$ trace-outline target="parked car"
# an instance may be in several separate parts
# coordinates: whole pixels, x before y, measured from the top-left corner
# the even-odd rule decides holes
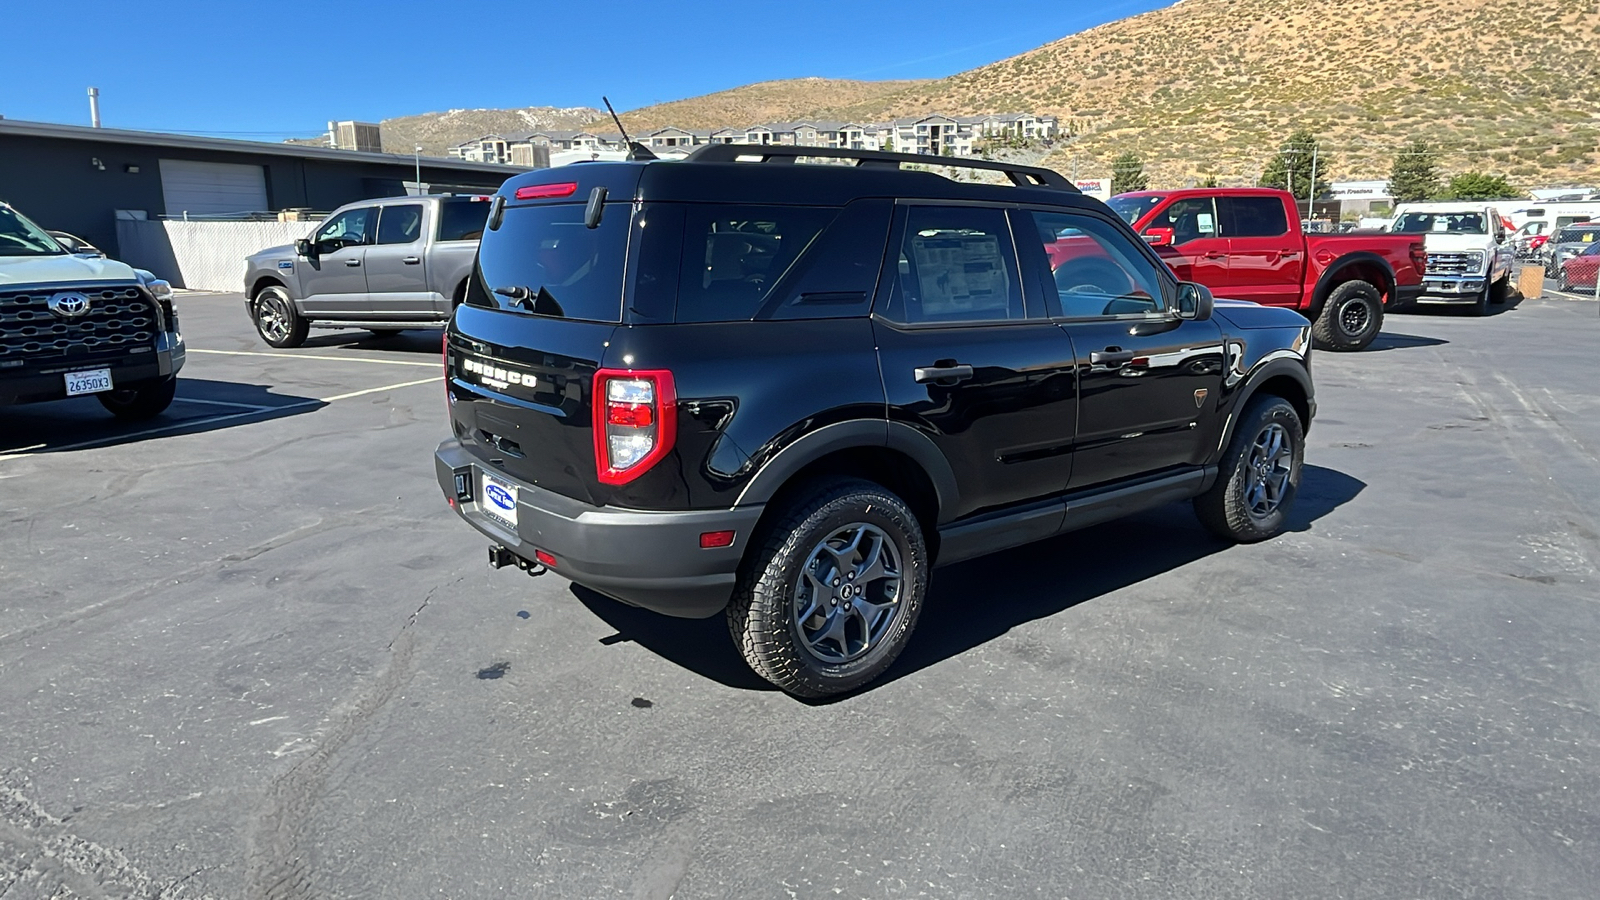
[[[1593,289],[1596,285],[1597,269],[1600,269],[1600,242],[1595,242],[1587,245],[1585,249],[1579,253],[1565,258],[1557,271],[1557,289],[1564,291],[1571,291],[1575,289]]]
[[[6,204],[0,203],[0,406],[94,395],[109,412],[124,419],[145,419],[161,414],[174,399],[177,375],[186,358],[170,285],[150,273],[107,258],[75,255],[44,230]]]
[[[440,328],[462,298],[489,206],[487,196],[457,196],[437,195],[364,201],[336,209],[310,236],[292,245],[269,248],[247,257],[244,282],[246,310],[263,340],[272,347],[295,347],[304,342],[311,328],[364,328],[382,336],[410,328]]]
[[[1381,330],[1385,310],[1411,303],[1419,289],[1424,261],[1422,243],[1414,238],[1373,234],[1335,235],[1303,234],[1296,202],[1288,192],[1268,189],[1205,188],[1125,193],[1112,198],[1108,204],[1165,259],[1181,279],[1202,283],[1223,296],[1300,310],[1313,321],[1318,346],[1351,352],[1366,348]]]
[[[1549,273],[1558,277],[1563,265],[1566,261],[1583,253],[1591,246],[1600,241],[1600,223],[1584,223],[1571,225],[1558,231],[1545,246],[1546,268]]]
[[[513,176],[496,194],[473,277],[444,338],[450,437],[436,449],[437,477],[450,506],[490,541],[491,564],[560,575],[604,595],[675,617],[726,615],[733,638],[754,671],[793,694],[817,697],[857,688],[884,672],[911,638],[933,568],[1191,497],[1204,525],[1231,541],[1263,541],[1284,529],[1300,478],[1305,431],[1314,413],[1310,324],[1294,311],[1214,299],[1204,286],[1181,282],[1125,223],[1054,171],[947,157],[940,165],[1003,171],[1016,186],[971,183],[899,168],[926,156],[810,147],[709,145],[680,162],[600,162]],[[853,159],[857,166],[796,163],[796,156]]]
[[[1390,232],[1424,236],[1427,250],[1427,266],[1422,291],[1417,300],[1418,304],[1467,306],[1477,315],[1486,315],[1491,304],[1503,303],[1509,295],[1514,255],[1503,219],[1494,206],[1475,201],[1402,204],[1397,207]]]
[[[50,230],[46,232],[60,245],[70,253],[88,257],[104,257],[105,253],[84,239],[63,231]]]

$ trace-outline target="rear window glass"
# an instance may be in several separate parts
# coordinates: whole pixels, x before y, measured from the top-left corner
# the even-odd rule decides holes
[[[1282,200],[1276,197],[1242,197],[1222,198],[1223,203],[1230,209],[1233,217],[1232,236],[1245,237],[1267,237],[1285,235],[1289,229],[1287,216]]]
[[[482,236],[490,206],[488,202],[465,199],[452,199],[441,202],[440,220],[438,241],[480,240]]]
[[[1590,243],[1600,239],[1600,229],[1586,228],[1569,228],[1561,231],[1555,239],[1555,243],[1561,244],[1568,243]]]
[[[585,204],[543,205],[505,208],[499,229],[486,232],[480,245],[477,273],[467,297],[469,303],[556,317],[618,323],[621,317],[630,203],[607,204],[600,225],[593,230],[584,225]]]
[[[836,208],[707,205],[688,208],[683,233],[683,264],[678,294],[676,320],[680,322],[719,322],[754,319],[777,283],[829,222],[838,214]]]

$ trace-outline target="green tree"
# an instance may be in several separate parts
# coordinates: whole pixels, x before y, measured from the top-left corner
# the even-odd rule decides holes
[[[1388,183],[1389,194],[1398,202],[1415,202],[1429,200],[1438,194],[1439,190],[1436,151],[1427,141],[1418,138],[1395,156]]]
[[[1332,185],[1325,175],[1334,168],[1331,154],[1321,148],[1315,134],[1308,130],[1302,129],[1294,132],[1267,164],[1259,182],[1261,186],[1288,190],[1297,198],[1303,200],[1309,198],[1315,169],[1315,192],[1319,195],[1326,192]]]
[[[1522,194],[1502,176],[1492,176],[1484,173],[1470,172],[1460,174],[1451,178],[1445,190],[1445,199],[1460,200],[1480,200],[1515,199]]]
[[[1220,187],[1218,176],[1214,174],[1208,174],[1201,183],[1199,187],[1206,188],[1213,188]]]
[[[1136,154],[1130,151],[1119,155],[1112,163],[1112,195],[1133,191],[1142,191],[1148,189],[1148,180],[1144,172],[1142,159]]]

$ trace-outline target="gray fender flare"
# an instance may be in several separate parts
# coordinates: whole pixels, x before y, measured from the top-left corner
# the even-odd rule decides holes
[[[1231,408],[1218,445],[1213,451],[1212,457],[1213,463],[1219,464],[1233,436],[1240,414],[1265,382],[1280,375],[1287,376],[1300,385],[1308,399],[1315,397],[1312,381],[1299,359],[1281,356],[1260,364],[1248,375]],[[1310,422],[1306,422],[1301,425],[1308,430]]]
[[[835,423],[806,434],[783,448],[757,472],[735,502],[736,507],[766,503],[797,473],[808,464],[829,453],[855,448],[889,448],[903,453],[921,466],[933,485],[941,511],[955,508],[959,494],[954,473],[945,457],[931,439],[907,424],[897,422],[860,420]]]

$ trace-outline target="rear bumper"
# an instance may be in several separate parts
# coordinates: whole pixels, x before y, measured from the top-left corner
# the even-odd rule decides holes
[[[453,438],[440,444],[435,453],[436,473],[441,489],[464,520],[485,536],[525,560],[533,562],[539,549],[553,556],[557,563],[550,571],[627,604],[678,617],[705,618],[721,612],[732,595],[739,563],[752,531],[763,510],[762,506],[690,511],[646,511],[594,506],[511,478],[489,468],[489,474],[517,487],[517,526],[515,531],[484,513],[477,502],[484,466]],[[699,543],[702,532],[734,530],[732,546],[703,550]],[[457,498],[457,474],[465,475],[471,498]]]
[[[66,399],[65,374],[72,372],[109,368],[114,388],[133,387],[139,383],[160,380],[177,374],[187,357],[181,336],[171,331],[159,336],[154,350],[137,353],[110,360],[100,359],[50,360],[43,364],[28,364],[12,369],[0,369],[0,406]]]

